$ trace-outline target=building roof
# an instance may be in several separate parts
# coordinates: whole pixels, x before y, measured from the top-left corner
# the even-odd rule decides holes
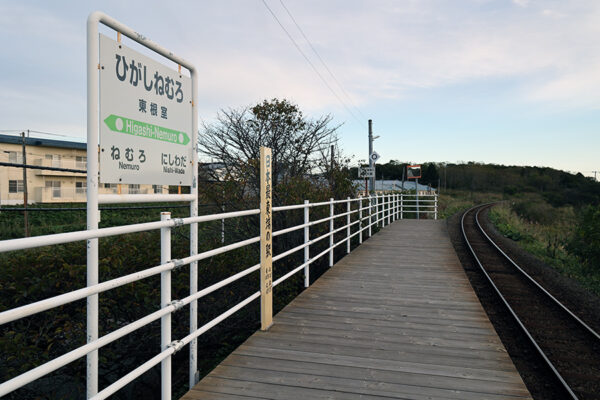
[[[401,180],[376,180],[375,185],[375,190],[380,191],[400,191],[404,187],[404,190],[415,190],[415,180],[408,180],[404,181],[404,186]],[[419,183],[418,188],[419,191],[425,191],[430,190],[434,192],[436,191],[436,189]],[[359,190],[364,190],[364,179],[359,180],[355,180],[353,181],[356,186]]]
[[[86,150],[88,145],[84,142],[79,142],[60,140],[25,137],[25,144],[29,146],[55,147],[58,148],[75,149]],[[0,134],[0,143],[5,143],[21,145],[22,143],[22,137],[18,136]]]

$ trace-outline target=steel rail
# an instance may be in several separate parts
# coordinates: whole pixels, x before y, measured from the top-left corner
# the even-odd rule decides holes
[[[570,315],[574,319],[600,341],[600,334],[595,331],[555,297],[526,272],[495,243],[484,230],[479,221],[479,211],[476,215],[475,220],[480,231],[502,256],[508,261],[525,277],[553,301],[557,305]]]
[[[463,213],[461,220],[461,229],[463,237],[471,253],[478,265],[480,269],[494,289],[496,293],[504,304],[511,315],[537,351],[552,371],[573,400],[579,400],[579,399],[570,387],[554,365],[545,353],[513,309],[491,277],[486,270],[479,258],[476,254],[467,237],[464,222],[467,215],[477,210],[474,218],[475,218],[476,223],[479,212],[482,208],[490,205],[491,204],[486,204],[473,207]]]

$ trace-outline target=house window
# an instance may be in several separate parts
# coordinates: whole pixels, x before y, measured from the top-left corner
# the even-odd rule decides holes
[[[47,181],[45,182],[45,186],[51,193],[52,197],[61,197],[61,182],[59,181]]]
[[[49,161],[52,167],[56,168],[60,168],[61,166],[61,155],[53,154],[46,154],[45,157],[46,160],[50,160]]]
[[[76,169],[80,169],[82,170],[87,168],[87,157],[85,156],[76,156]]]
[[[75,184],[76,188],[76,194],[86,194],[87,182],[83,181],[80,182],[76,182]]]
[[[129,187],[129,194],[139,194],[140,192],[140,185],[138,184],[130,184]]]
[[[163,190],[163,186],[161,185],[152,185],[153,189],[153,193],[156,194],[162,194]]]
[[[104,182],[103,187],[106,189],[108,189],[112,191],[113,193],[117,193],[117,188],[118,190],[117,184],[105,183]]]
[[[10,163],[23,164],[23,161],[22,152],[10,151],[8,152],[9,156],[9,161]]]
[[[9,180],[9,193],[20,193],[24,192],[24,181],[22,180]]]

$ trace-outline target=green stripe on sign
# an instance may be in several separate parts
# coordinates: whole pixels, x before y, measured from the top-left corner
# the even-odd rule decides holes
[[[111,114],[104,121],[108,127],[113,131],[156,140],[183,145],[187,145],[190,141],[190,137],[184,132],[174,130],[143,122]]]

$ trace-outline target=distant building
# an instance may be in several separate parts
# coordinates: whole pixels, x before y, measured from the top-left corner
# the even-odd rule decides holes
[[[201,175],[200,179],[204,178],[211,181],[213,180],[218,181],[224,181],[227,175],[225,164],[222,162],[203,162],[205,163],[199,162],[199,174]]]
[[[403,182],[400,180],[376,180],[375,185],[375,190],[378,194],[404,191],[405,192],[414,192],[415,188],[415,181],[413,180]],[[419,183],[417,188],[418,188],[418,195],[431,195],[436,193],[436,189]],[[365,190],[365,181],[364,180],[354,180],[353,182],[358,194],[364,194]]]
[[[60,171],[37,169],[27,169],[27,180],[28,203],[44,203],[85,202],[87,193],[86,173]],[[27,165],[83,170],[87,169],[86,143],[60,140],[33,138],[25,138]],[[24,192],[23,171],[22,167],[0,166],[0,205],[8,205],[23,204]],[[164,185],[122,184],[121,185],[100,183],[99,194],[114,194],[118,193],[127,194],[137,194],[168,193],[168,186]],[[22,138],[18,136],[0,135],[0,161],[15,164],[23,164],[22,151]]]

